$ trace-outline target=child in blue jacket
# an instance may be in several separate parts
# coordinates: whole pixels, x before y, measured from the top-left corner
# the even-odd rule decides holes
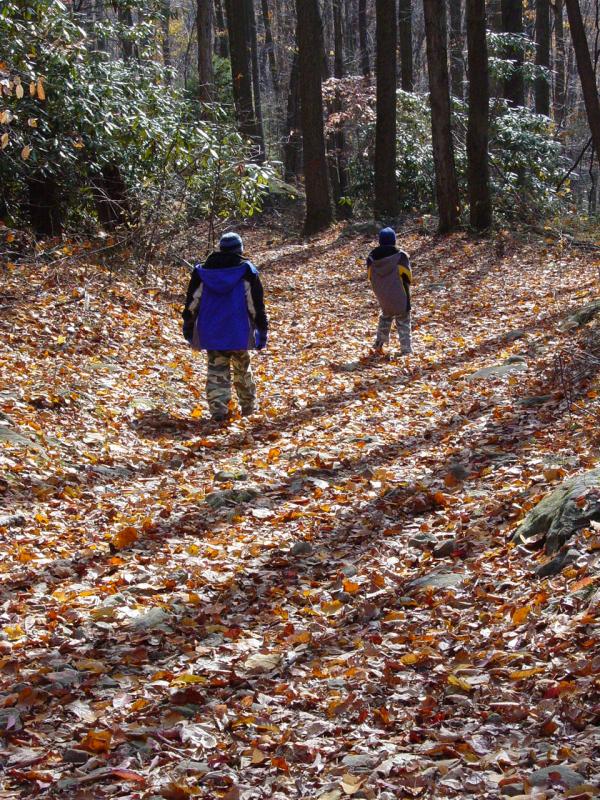
[[[227,233],[221,237],[218,251],[212,253],[203,264],[198,264],[193,270],[188,288],[183,316],[183,334],[194,350],[207,350],[207,379],[206,388],[208,405],[213,420],[222,421],[229,417],[231,396],[231,370],[233,370],[233,381],[243,415],[253,414],[256,407],[256,389],[251,370],[249,349],[265,349],[267,342],[268,322],[265,310],[263,289],[257,268],[243,256],[243,241],[237,233]]]
[[[403,356],[412,353],[411,322],[411,307],[410,288],[412,277],[410,262],[408,255],[396,246],[396,235],[394,230],[388,227],[381,230],[379,234],[379,246],[371,251],[367,259],[368,277],[381,309],[374,348],[376,352],[382,352],[383,346],[389,342],[392,323],[395,323]]]

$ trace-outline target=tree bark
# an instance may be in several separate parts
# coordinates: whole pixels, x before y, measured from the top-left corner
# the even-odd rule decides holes
[[[227,33],[227,29],[223,9],[222,0],[214,0],[214,5],[216,24],[216,53],[222,58],[229,58],[229,47]]]
[[[172,65],[170,34],[171,6],[171,0],[162,0],[162,12],[161,16],[162,36],[162,48],[163,64],[168,70]],[[167,79],[169,85],[171,82],[170,75]]]
[[[286,120],[286,133],[284,147],[284,170],[285,180],[289,182],[297,178],[301,171],[301,130],[299,80],[299,60],[297,49],[293,57],[290,73]]]
[[[131,60],[134,56],[138,59],[139,55],[137,46],[127,32],[133,28],[133,18],[131,8],[119,5],[117,14],[118,20],[125,30],[121,34],[120,38],[122,54],[125,61]]]
[[[212,55],[213,51],[213,15],[212,0],[197,0],[197,18],[198,58],[199,98],[202,103],[211,103],[214,99],[214,84],[213,61]]]
[[[489,72],[486,33],[486,17],[485,0],[466,0],[466,15],[468,50],[469,101],[467,139],[467,171],[470,214],[470,223],[475,229],[482,230],[489,228],[492,223],[492,206],[490,189],[488,148],[489,130]]]
[[[573,43],[578,70],[582,87],[587,117],[596,156],[600,161],[600,105],[593,66],[590,54],[580,7],[579,0],[565,0],[566,9]]]
[[[260,73],[258,56],[257,35],[255,10],[253,0],[246,0],[246,8],[248,29],[250,40],[252,71],[252,84],[257,143],[259,146],[258,161],[263,162],[266,156],[260,84]]]
[[[412,92],[414,88],[413,61],[412,0],[399,0],[398,17],[398,33],[401,65],[400,69],[401,75],[401,86],[404,91]]]
[[[376,85],[377,97],[375,159],[375,215],[378,220],[391,222],[397,217],[399,208],[396,172],[396,89],[397,85],[396,40],[396,0],[376,0]]]
[[[29,218],[35,235],[39,237],[55,237],[62,235],[63,225],[63,217],[58,184],[54,177],[40,174],[31,175],[27,180]]]
[[[336,213],[337,218],[348,219],[351,214],[351,206],[341,201],[348,196],[348,176],[345,149],[345,139],[343,126],[341,122],[335,124],[335,129],[331,137],[331,141],[333,145],[333,151],[330,155],[330,174]],[[343,78],[345,73],[344,55],[343,15],[342,0],[332,0],[333,6],[334,40],[334,77],[338,79]],[[338,114],[342,109],[341,93],[336,89],[333,111]]]
[[[512,60],[514,69],[511,76],[504,81],[504,96],[511,106],[525,106],[524,80],[522,70],[523,60],[523,46],[508,47],[505,52],[505,58]],[[502,0],[502,25],[504,33],[523,34],[523,0]]]
[[[540,67],[550,68],[550,39],[551,35],[550,22],[550,5],[549,0],[536,0],[536,16],[535,29],[536,51],[535,64]],[[536,113],[550,116],[550,87],[548,79],[538,77],[535,82],[535,107]]]
[[[250,36],[248,27],[248,17],[245,7],[246,0],[226,0],[226,6],[232,77],[232,84],[237,121],[242,134],[254,139],[258,138],[258,132],[254,112],[252,88],[252,77]],[[240,7],[242,1],[244,5]]]
[[[261,7],[263,22],[265,30],[265,45],[266,45],[274,94],[277,99],[280,92],[279,75],[276,62],[274,41],[272,33],[271,14],[269,7],[268,0],[261,0]]]
[[[464,74],[463,51],[462,10],[462,4],[461,0],[449,0],[450,22],[450,73],[451,91],[452,95],[461,99],[464,97],[463,82]]]
[[[424,0],[424,10],[432,124],[432,140],[436,179],[436,189],[439,217],[439,232],[444,233],[457,229],[459,222],[459,196],[454,157],[454,151],[452,135],[447,52],[447,27],[445,3],[434,0]]]
[[[553,103],[554,109],[554,118],[557,125],[561,126],[563,122],[566,108],[566,59],[564,25],[564,0],[555,0],[553,7],[555,19],[555,57],[554,72],[555,76],[554,97]]]
[[[306,201],[306,216],[304,230],[307,235],[315,233],[329,226],[332,220],[332,210],[328,178],[323,117],[323,104],[321,80],[323,59],[320,52],[315,54],[315,42],[319,43],[323,42],[322,25],[318,0],[296,0],[298,49],[299,55],[299,73]]]
[[[361,67],[362,75],[366,78],[370,78],[371,73],[369,56],[368,43],[367,14],[367,0],[359,0],[358,12],[359,42],[361,57]]]

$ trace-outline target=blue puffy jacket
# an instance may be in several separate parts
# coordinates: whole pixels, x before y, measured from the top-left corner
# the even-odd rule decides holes
[[[215,252],[203,264],[195,267],[190,280],[184,313],[184,336],[195,350],[241,350],[254,349],[256,331],[266,337],[268,326],[264,305],[263,290],[257,268],[238,254]]]

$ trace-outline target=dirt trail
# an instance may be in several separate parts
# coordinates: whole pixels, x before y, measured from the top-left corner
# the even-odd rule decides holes
[[[507,239],[503,247],[459,235],[442,240],[413,236],[402,242],[414,261],[414,357],[368,358],[378,315],[363,268],[369,240],[343,238],[337,230],[304,246],[249,236],[248,250],[262,270],[271,322],[269,349],[254,357],[261,413],[217,430],[206,418],[203,358],[191,355],[180,336],[179,305],[169,285],[144,290],[85,264],[85,251],[69,272],[14,270],[6,275],[0,303],[0,517],[21,514],[0,527],[0,647],[2,758],[7,767],[0,797],[59,796],[78,798],[296,798],[499,797],[509,794],[554,797],[599,781],[593,754],[600,659],[597,635],[599,530],[584,530],[572,544],[581,556],[558,576],[538,580],[532,572],[546,557],[507,545],[508,536],[529,508],[564,477],[598,463],[599,376],[588,375],[570,415],[553,376],[555,353],[575,349],[587,334],[559,329],[567,313],[597,296],[597,266],[585,254]]]

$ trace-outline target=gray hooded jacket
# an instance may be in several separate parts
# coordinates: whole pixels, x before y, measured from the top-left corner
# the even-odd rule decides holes
[[[406,316],[410,309],[410,286],[412,278],[410,262],[407,254],[393,246],[380,246],[371,252],[367,260],[368,274],[374,292],[378,300],[383,316]]]

